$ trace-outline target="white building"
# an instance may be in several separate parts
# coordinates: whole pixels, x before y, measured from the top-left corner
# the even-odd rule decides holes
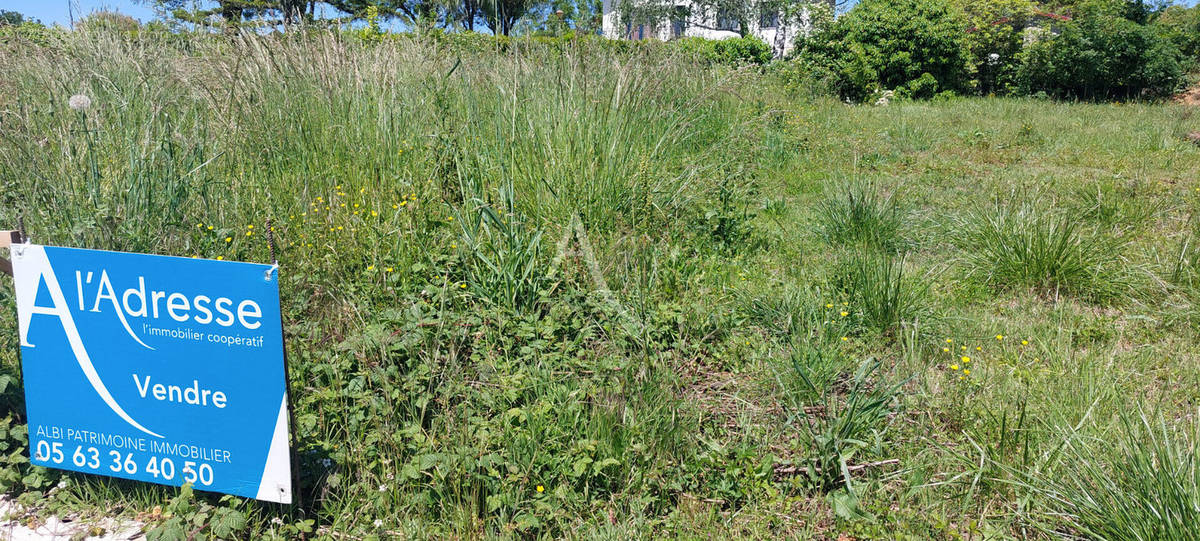
[[[602,34],[611,39],[628,39],[632,40],[649,39],[667,40],[683,37],[699,37],[709,39],[723,39],[741,36],[738,19],[727,14],[693,7],[691,0],[670,0],[673,6],[672,15],[655,24],[632,24],[622,21],[621,7],[623,1],[638,1],[634,0],[603,0]],[[779,10],[765,8],[757,10],[756,17],[750,17],[747,35],[757,37],[771,46],[776,57],[781,56],[791,49],[797,36],[803,35],[810,28],[807,8],[799,19],[791,24],[781,25]]]

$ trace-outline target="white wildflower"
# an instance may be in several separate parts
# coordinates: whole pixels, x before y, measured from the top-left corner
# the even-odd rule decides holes
[[[376,519],[373,523],[376,528],[382,527],[383,523],[384,522],[380,519]]]
[[[997,53],[990,53],[988,56],[988,63],[991,64],[995,64],[999,61],[1000,57],[1001,56]]]
[[[379,484],[378,490],[381,492],[386,492],[387,490],[387,486],[383,484],[381,484],[380,486]]]
[[[274,525],[280,526],[283,525],[283,520],[279,517],[273,517],[270,522]]]
[[[71,109],[76,110],[83,110],[89,108],[91,104],[91,100],[87,95],[81,94],[77,94],[70,97],[68,102]]]

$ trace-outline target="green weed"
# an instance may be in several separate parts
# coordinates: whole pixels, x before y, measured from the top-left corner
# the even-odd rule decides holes
[[[1052,466],[1021,483],[1054,512],[1036,513],[1033,518],[1049,532],[1073,532],[1085,538],[1116,540],[1139,540],[1152,539],[1175,540],[1196,539],[1200,534],[1200,472],[1195,447],[1200,438],[1194,420],[1173,428],[1161,417],[1154,422],[1144,413],[1123,412],[1117,425],[1106,429],[1113,436],[1095,437],[1068,430],[1063,434],[1064,440]]]
[[[906,275],[904,256],[873,252],[857,252],[844,257],[836,278],[840,287],[851,301],[838,315],[855,322],[863,329],[894,337],[901,328],[915,324],[928,313],[928,286],[920,280]]]
[[[826,493],[842,488],[852,496],[855,492],[850,468],[863,451],[883,438],[886,430],[886,421],[895,410],[895,402],[903,383],[890,383],[879,380],[882,374],[880,362],[874,359],[865,360],[842,387],[827,385],[811,378],[811,367],[806,367],[800,357],[792,356],[792,369],[801,384],[791,395],[793,401],[789,422],[804,442],[807,452],[797,472],[807,488]],[[811,360],[813,355],[807,355],[805,360]],[[817,397],[810,401],[806,397]]]
[[[1058,212],[1041,210],[1025,203],[975,211],[956,222],[955,229],[960,232],[958,242],[969,268],[967,272],[998,288],[1028,288],[1044,296],[1054,298],[1064,294],[1096,302],[1111,301],[1134,292],[1135,279],[1127,264],[1124,250],[1126,243],[1119,238],[1084,229],[1077,218]]]
[[[869,183],[848,183],[836,195],[826,199],[818,205],[818,232],[827,243],[835,245],[863,245],[887,251],[897,250],[901,245],[901,227],[903,219],[892,195],[882,196],[877,187]]]

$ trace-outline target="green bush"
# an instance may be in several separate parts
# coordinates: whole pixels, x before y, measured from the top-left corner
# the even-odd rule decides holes
[[[1179,50],[1185,61],[1193,66],[1200,62],[1200,6],[1186,7],[1177,5],[1168,7],[1159,14],[1154,23],[1160,32],[1173,42]]]
[[[1174,92],[1182,80],[1183,72],[1178,47],[1153,27],[1139,24],[1124,17],[1100,12],[1090,12],[1063,24],[1060,35],[1030,45],[1020,54],[1022,62],[1017,77],[1022,91],[1031,94],[1042,92],[1053,97],[1096,100],[1163,97]]]
[[[964,33],[966,22],[961,10],[956,9],[946,0],[864,0],[824,30],[801,42],[797,48],[802,59],[834,74],[837,90],[843,98],[859,101],[865,100],[877,91],[895,89],[899,94],[917,98],[928,98],[943,91],[960,92],[966,89],[969,77]]]
[[[1019,65],[1018,56],[1023,46],[1024,30],[1029,23],[1035,11],[1036,5],[1032,0],[963,0],[962,8],[966,15],[968,24],[965,39],[970,65],[973,72],[972,84],[981,94],[1010,94],[1016,90],[1016,73]]]
[[[742,37],[714,40],[697,37],[687,37],[670,42],[669,46],[676,48],[686,54],[691,54],[702,60],[715,64],[740,65],[749,64],[764,65],[772,59],[771,47],[765,42],[755,37]]]

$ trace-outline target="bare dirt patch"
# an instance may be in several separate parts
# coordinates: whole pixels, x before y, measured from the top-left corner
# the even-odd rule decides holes
[[[1200,85],[1197,85],[1177,95],[1174,100],[1178,103],[1186,105],[1200,106]]]

